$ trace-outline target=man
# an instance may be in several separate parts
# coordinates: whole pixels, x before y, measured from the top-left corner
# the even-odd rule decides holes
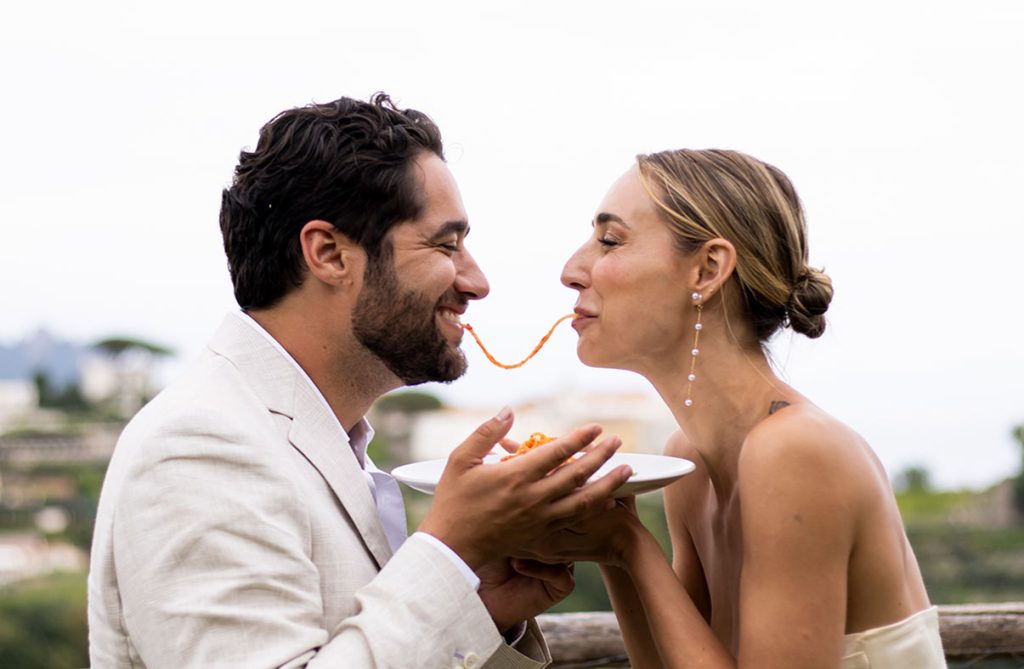
[[[510,430],[512,415],[505,409],[454,450],[421,529],[406,540],[404,510],[395,480],[375,468],[364,452],[373,433],[363,417],[376,397],[403,384],[455,380],[465,369],[459,320],[469,301],[486,296],[489,286],[464,244],[469,227],[459,192],[444,161],[439,131],[423,113],[398,109],[380,94],[368,103],[347,99],[283,112],[263,128],[255,151],[242,153],[232,186],[222,193],[221,230],[240,313],[230,314],[193,368],[140,412],[124,431],[110,465],[99,506],[89,581],[90,652],[93,669],[113,667],[540,667],[550,659],[532,617],[565,596],[573,587],[570,567],[508,560],[529,539],[574,517],[604,508],[611,492],[629,476],[626,467],[586,487],[579,487],[619,445],[615,438],[593,445],[600,428],[586,427],[500,467],[481,467],[481,458]],[[590,455],[549,474],[565,457],[590,445]]]

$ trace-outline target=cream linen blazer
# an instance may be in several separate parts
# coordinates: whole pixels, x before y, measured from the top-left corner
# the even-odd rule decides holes
[[[260,335],[234,315],[229,315],[200,359],[184,375],[139,412],[123,432],[110,463],[99,502],[88,584],[91,669],[152,668],[360,668],[544,667],[551,659],[533,620],[516,651],[504,643],[479,598],[453,563],[430,543],[413,535],[393,556],[364,476],[337,423],[292,365]]]

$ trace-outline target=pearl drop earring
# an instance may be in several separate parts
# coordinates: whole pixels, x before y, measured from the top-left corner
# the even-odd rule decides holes
[[[702,294],[698,292],[694,292],[691,296],[695,303],[697,314],[697,318],[694,327],[694,340],[691,352],[691,358],[686,397],[684,404],[687,408],[693,406],[692,393],[692,389],[693,383],[696,379],[695,369],[697,357],[699,354],[699,339],[702,328],[701,315],[702,317]]]

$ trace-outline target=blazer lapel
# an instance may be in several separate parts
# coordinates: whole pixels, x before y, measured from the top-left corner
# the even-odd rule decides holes
[[[371,494],[368,483],[349,444],[347,435],[338,429],[337,421],[330,414],[300,376],[295,388],[295,410],[288,439],[312,463],[325,479],[358,529],[365,544],[381,569],[391,556],[392,552],[382,525],[378,509]]]
[[[381,569],[392,554],[378,512],[363,471],[350,447],[347,434],[341,429],[336,419],[289,360],[258,332],[236,315],[229,314],[210,343],[210,348],[233,363],[270,411],[289,417],[291,421],[288,439],[321,474],[358,529],[367,548]]]

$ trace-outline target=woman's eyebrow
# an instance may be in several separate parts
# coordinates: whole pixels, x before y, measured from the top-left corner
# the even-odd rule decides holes
[[[594,219],[595,224],[606,224],[609,222],[615,222],[622,225],[627,228],[632,227],[620,217],[614,214],[605,212],[600,212]]]

